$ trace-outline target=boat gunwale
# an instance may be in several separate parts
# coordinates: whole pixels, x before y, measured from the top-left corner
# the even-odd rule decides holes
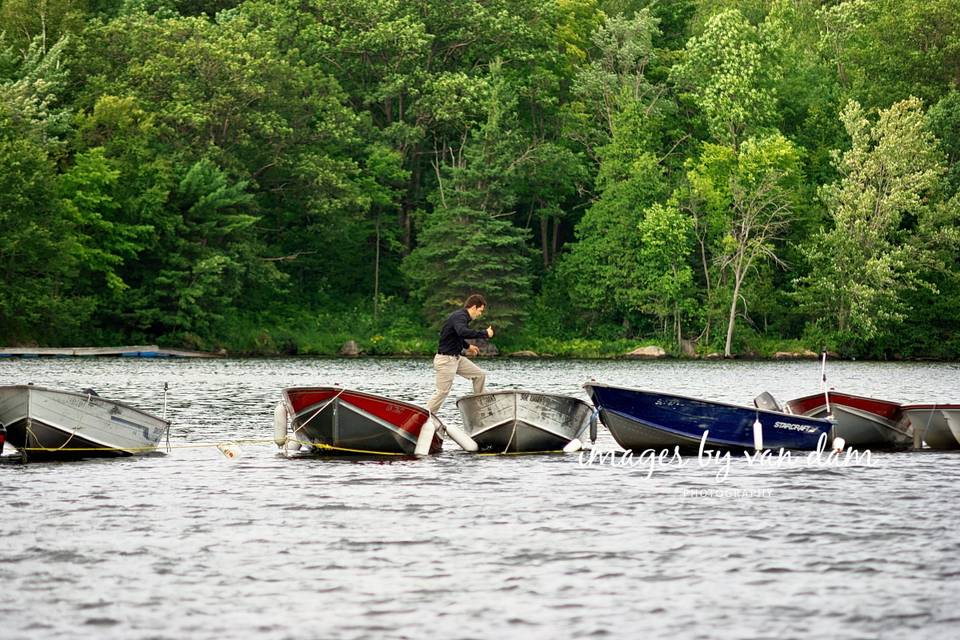
[[[21,384],[19,385],[0,385],[0,391],[7,389],[14,389],[35,390],[53,393],[59,395],[64,395],[88,399],[92,398],[125,408],[136,413],[143,415],[161,422],[167,427],[173,425],[171,421],[148,412],[133,406],[123,401],[114,400],[108,397],[97,395],[79,392],[68,391],[30,384]]]
[[[786,402],[800,402],[817,397],[822,397],[826,394],[831,398],[835,396],[851,398],[900,407],[904,405],[895,401],[872,397],[859,395],[837,390],[829,390],[829,391],[810,394],[789,400]]]
[[[520,394],[538,395],[575,401],[582,404],[593,412],[595,408],[591,403],[573,395],[549,393],[522,389],[507,389],[477,394],[467,394],[457,399],[456,403],[459,410],[461,401],[467,401],[486,396],[507,395],[516,396]],[[517,416],[515,408],[513,417],[501,421],[470,434],[472,438],[478,436],[509,423],[522,424],[549,434],[561,439],[569,440],[579,437],[589,425],[589,421],[571,438],[564,434],[558,433],[540,424],[534,424],[521,419]]]
[[[912,410],[956,410],[960,409],[960,403],[949,403],[945,404],[933,403],[927,403],[923,404],[905,404],[901,405],[901,409],[905,412]]]
[[[811,394],[786,401],[784,404],[789,410],[791,404],[796,403],[802,404],[818,398],[823,399],[825,393],[829,395],[831,405],[835,405],[844,407],[848,409],[854,409],[875,415],[886,420],[890,421],[890,419],[870,411],[856,407],[850,406],[842,401],[843,398],[849,398],[874,403],[898,410],[902,410],[904,405],[895,401],[878,398],[863,396],[840,391],[832,391]],[[827,407],[825,401],[810,410]],[[842,399],[836,403],[833,399],[835,397]],[[797,415],[807,415],[806,413],[794,414]]]
[[[831,402],[832,413],[840,412],[868,422],[880,428],[892,431],[895,435],[904,436],[908,435],[906,430],[900,428],[903,411],[903,405],[892,401],[859,396],[851,394],[841,394],[843,396],[875,402],[896,409],[893,413],[894,418],[889,418],[878,413],[842,402]],[[810,417],[812,412],[827,411],[826,401],[812,406],[806,411],[793,414]],[[813,394],[787,401],[786,406],[792,411],[791,403],[800,403],[814,399],[822,394]]]
[[[362,391],[345,387],[330,385],[323,385],[321,386],[310,386],[288,387],[281,390],[282,397],[287,401],[290,408],[295,409],[290,401],[289,392],[294,391],[328,391],[340,392],[340,396],[346,393],[350,393],[358,395],[374,400],[386,402],[401,405],[414,410],[420,413],[425,414],[429,417],[431,412],[424,407],[413,404],[403,400],[398,400],[390,397]],[[328,398],[320,402],[327,402]]]
[[[538,391],[523,389],[506,389],[489,392],[464,394],[457,399],[456,404],[458,404],[462,401],[476,398],[484,396],[528,394],[575,400],[590,405],[590,403],[582,398],[573,395]]]

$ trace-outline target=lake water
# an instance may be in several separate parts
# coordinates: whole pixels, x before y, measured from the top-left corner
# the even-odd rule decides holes
[[[67,637],[128,638],[532,638],[630,636],[704,638],[948,638],[960,629],[960,508],[960,455],[930,452],[873,454],[870,465],[824,466],[801,462],[759,466],[735,457],[724,475],[692,458],[671,466],[583,465],[577,455],[479,456],[463,453],[449,440],[440,456],[411,460],[286,459],[272,443],[272,413],[282,387],[334,383],[424,404],[432,392],[432,367],[427,359],[136,360],[121,359],[16,359],[0,361],[0,384],[32,383],[72,390],[93,386],[102,395],[160,414],[164,381],[170,384],[166,413],[173,422],[170,454],[135,458],[0,466],[0,638],[50,639]],[[818,390],[819,362],[582,361],[481,359],[490,389],[518,388],[585,396],[580,385],[589,379],[747,404],[763,390],[783,400]],[[908,402],[960,400],[960,366],[953,364],[829,362],[828,384],[853,393]],[[460,423],[454,400],[471,388],[460,378],[439,415],[445,422]],[[231,461],[214,446],[231,440],[248,441]],[[602,426],[597,448],[617,449]]]

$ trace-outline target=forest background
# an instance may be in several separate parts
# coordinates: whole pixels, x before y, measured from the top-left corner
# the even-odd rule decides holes
[[[501,351],[525,349],[562,356],[602,356],[622,353],[639,344],[658,344],[672,354],[769,355],[775,351],[829,348],[851,358],[959,358],[960,226],[960,0],[53,0],[0,0],[0,344],[44,346],[146,344],[250,354],[333,354],[349,338],[370,354],[432,354],[439,320],[473,291],[485,294]]]

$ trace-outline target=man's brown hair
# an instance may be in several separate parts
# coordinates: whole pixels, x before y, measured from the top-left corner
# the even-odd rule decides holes
[[[464,308],[479,307],[486,307],[486,300],[482,295],[478,294],[471,294],[464,303]]]

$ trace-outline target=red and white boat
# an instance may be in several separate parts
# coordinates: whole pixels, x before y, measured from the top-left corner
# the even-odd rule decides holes
[[[910,426],[929,447],[935,449],[960,449],[960,404],[913,404],[901,406],[905,418],[904,422],[909,422]]]
[[[415,455],[422,428],[426,427],[433,435],[426,444],[424,453],[439,453],[442,447],[442,424],[424,408],[405,402],[369,393],[333,386],[287,388],[282,391],[282,402],[275,415],[275,440],[279,446],[283,441],[306,446],[312,452],[330,454],[397,454]]]
[[[849,446],[854,447],[880,449],[902,449],[911,447],[913,443],[913,436],[907,423],[902,421],[901,405],[897,402],[854,395],[832,390],[791,400],[786,403],[788,411],[793,414],[820,417],[832,416],[835,423],[834,434],[844,439]]]

